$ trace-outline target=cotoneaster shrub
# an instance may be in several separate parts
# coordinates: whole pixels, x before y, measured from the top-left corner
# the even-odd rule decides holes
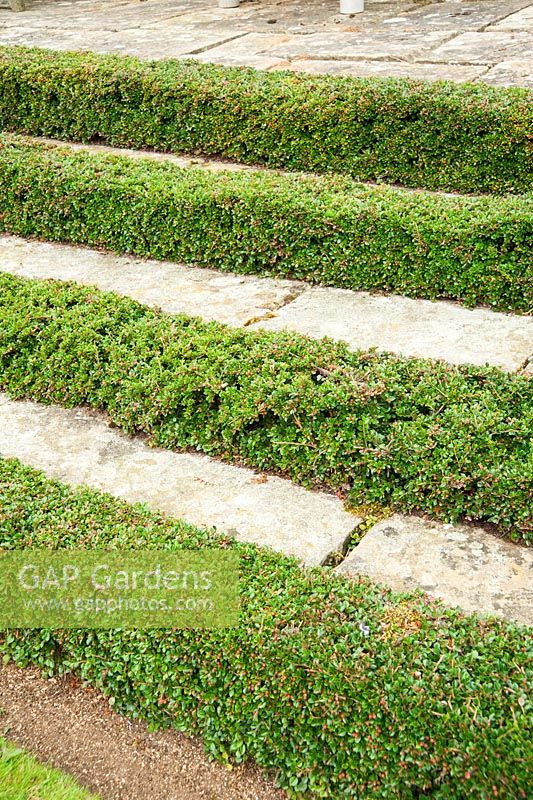
[[[400,79],[321,76],[225,67],[189,61],[141,61],[132,57],[86,53],[66,53],[17,47],[0,48],[0,116],[5,130],[87,141],[100,141],[122,146],[220,155],[246,162],[296,170],[346,173],[358,179],[469,193],[530,191],[533,187],[531,132],[533,125],[533,93],[527,89]]]
[[[515,539],[531,537],[533,382],[527,376],[511,375],[489,367],[454,367],[444,363],[363,352],[350,353],[344,345],[327,340],[315,341],[296,334],[253,332],[182,316],[173,317],[112,294],[52,281],[34,281],[0,275],[0,385],[14,396],[69,406],[86,405],[107,411],[114,423],[131,433],[145,432],[153,443],[169,448],[192,448],[264,470],[278,471],[305,485],[324,485],[345,494],[353,504],[375,502],[409,511],[417,508],[449,521],[462,517],[493,522]]]
[[[3,548],[150,548],[163,549],[232,547],[240,554],[241,626],[221,631],[152,630],[148,631],[7,630],[0,634],[0,650],[20,666],[36,664],[49,675],[71,671],[106,694],[118,712],[148,720],[153,726],[170,726],[202,736],[208,754],[238,763],[250,757],[274,774],[293,797],[401,800],[476,798],[526,799],[530,782],[532,723],[530,687],[533,680],[531,630],[493,620],[464,615],[414,595],[397,595],[364,579],[349,581],[322,568],[304,572],[294,561],[266,549],[240,543],[212,531],[203,531],[88,489],[73,490],[14,461],[0,461],[0,541]]]
[[[258,172],[210,172],[200,169],[183,169],[171,164],[81,152],[30,143],[17,137],[0,136],[0,230],[57,241],[80,243],[143,256],[189,262],[235,272],[288,276],[351,289],[374,289],[427,298],[451,297],[472,305],[483,302],[501,310],[527,311],[533,308],[533,273],[531,255],[533,240],[533,197],[446,197],[429,193],[359,185],[347,178],[331,178]]]

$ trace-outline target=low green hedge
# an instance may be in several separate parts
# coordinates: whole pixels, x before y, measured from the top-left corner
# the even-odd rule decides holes
[[[525,799],[531,776],[531,684],[533,679],[530,629],[455,612],[416,596],[394,594],[364,579],[351,582],[324,569],[304,571],[284,556],[191,527],[87,489],[71,489],[13,461],[0,461],[0,535],[3,548],[151,548],[172,550],[230,546],[240,553],[242,614],[240,627],[219,631],[106,631],[32,630],[3,632],[0,650],[21,666],[36,664],[49,674],[73,672],[109,696],[117,711],[146,719],[155,726],[171,726],[203,737],[208,754],[238,763],[250,757],[274,774],[293,797],[401,800],[476,798]]]
[[[495,523],[516,539],[531,537],[532,522],[529,502],[533,479],[530,445],[533,426],[533,381],[524,376],[509,375],[490,367],[453,367],[443,363],[367,353],[350,353],[344,345],[329,340],[315,341],[296,334],[252,332],[184,316],[173,317],[112,294],[52,281],[35,281],[2,275],[0,279],[0,386],[17,396],[70,406],[85,405],[106,410],[114,422],[130,433],[144,431],[155,444],[169,448],[192,448],[264,470],[278,471],[305,485],[323,485],[345,493],[353,504],[378,502],[408,511],[416,508],[449,520],[465,517]]]
[[[457,298],[469,304],[485,303],[502,310],[527,311],[533,307],[533,271],[530,264],[533,239],[533,197],[444,197],[427,193],[355,184],[349,179],[286,175],[262,171],[213,173],[198,169],[182,169],[172,164],[81,152],[29,143],[17,137],[0,136],[0,230],[52,240],[87,244],[143,256],[191,262],[235,272],[288,276],[353,289],[379,289],[413,296]]]
[[[0,117],[5,130],[87,141],[102,141],[113,145],[225,156],[249,163],[295,170],[344,173],[361,180],[397,183],[407,186],[469,193],[530,191],[533,187],[533,168],[530,136],[533,125],[532,91],[525,89],[397,79],[314,76],[284,72],[270,73],[183,61],[143,62],[131,57],[4,47],[0,49]]]

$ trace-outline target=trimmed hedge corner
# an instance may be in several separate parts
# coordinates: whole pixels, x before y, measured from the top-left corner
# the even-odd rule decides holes
[[[143,256],[189,262],[235,272],[288,276],[351,289],[375,289],[428,298],[451,297],[469,304],[484,303],[501,310],[529,311],[533,306],[533,271],[530,264],[533,239],[533,197],[459,197],[355,184],[351,179],[289,175],[259,171],[211,173],[200,169],[183,169],[171,164],[83,152],[32,143],[16,137],[4,136],[0,138],[0,230],[57,241],[70,241]]]
[[[519,193],[533,189],[531,134],[533,126],[532,91],[525,89],[397,79],[314,76],[284,72],[266,73],[244,68],[230,68],[189,61],[141,61],[132,57],[86,53],[68,53],[20,47],[1,47],[0,52],[0,115],[4,130],[86,141],[101,141],[114,145],[224,156],[246,162],[294,170],[344,173],[361,180],[397,183],[407,186],[470,193]]]
[[[39,281],[0,275],[0,385],[14,396],[69,406],[84,405],[106,410],[114,422],[128,432],[145,432],[155,444],[169,448],[192,448],[261,469],[280,472],[305,485],[323,485],[345,493],[354,504],[377,502],[407,511],[418,509],[451,521],[460,517],[496,523],[514,539],[531,539],[533,381],[525,376],[509,375],[494,368],[454,367],[442,363],[367,353],[350,353],[345,346],[328,340],[314,341],[299,335],[246,331],[183,316],[173,317],[112,294],[52,281]]]
[[[7,630],[0,637],[0,652],[20,666],[37,665],[49,675],[72,672],[106,694],[119,712],[148,720],[155,727],[171,726],[203,737],[207,752],[219,759],[239,763],[249,758],[274,773],[292,797],[368,800],[400,800],[476,798],[526,799],[530,782],[532,741],[530,687],[533,679],[530,629],[493,620],[466,616],[415,595],[396,595],[364,579],[351,582],[324,569],[305,571],[286,557],[172,520],[89,489],[71,489],[13,461],[0,461],[0,535],[3,548],[77,548],[166,549],[234,548],[240,555],[241,626],[223,631],[152,630],[148,631]]]

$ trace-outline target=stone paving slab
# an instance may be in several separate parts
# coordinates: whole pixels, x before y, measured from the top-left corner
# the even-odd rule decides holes
[[[240,540],[266,546],[296,557],[307,566],[320,565],[333,553],[342,551],[350,535],[362,520],[343,509],[341,501],[333,495],[309,491],[278,477],[260,476],[251,470],[226,464],[202,455],[176,452],[149,447],[139,438],[130,438],[106,423],[102,415],[85,409],[65,409],[24,401],[12,401],[0,393],[0,454],[4,457],[13,457],[71,485],[86,485],[109,493],[130,502],[142,502],[164,513],[203,527],[215,527],[222,533],[228,533]]]
[[[529,5],[527,7],[508,16],[499,22],[494,24],[491,29],[495,30],[522,31],[528,31],[533,33],[533,6]]]
[[[386,296],[333,288],[313,287],[302,293],[290,303],[278,309],[272,317],[259,322],[254,326],[269,330],[295,330],[316,338],[325,336],[347,342],[351,349],[376,349],[406,356],[442,359],[452,364],[490,364],[509,371],[519,370],[533,351],[533,318],[499,313],[482,308],[469,309],[455,303],[442,301],[435,302],[391,295]]]
[[[423,56],[433,52],[433,48],[450,39],[452,31],[412,31],[385,29],[387,30],[311,34],[304,36],[291,36],[282,44],[269,48],[268,54],[286,59],[299,56],[344,59],[360,58],[365,59],[411,59],[424,60]],[[247,44],[247,37],[243,36],[238,42],[239,47],[245,48]],[[232,45],[225,45],[228,50]]]
[[[336,569],[346,576],[365,575],[398,591],[409,591],[418,588],[449,605],[458,606],[468,612],[496,615],[528,625],[533,624],[533,550],[501,540],[482,529],[461,525],[446,525],[417,518],[396,515],[379,523],[369,530],[360,543]]]
[[[292,41],[294,37],[284,34],[258,32],[242,34],[239,38],[212,48],[195,57],[202,61],[233,66],[235,65],[254,66],[268,58],[269,67],[278,65],[286,60],[284,55],[279,53],[277,49]]]
[[[26,240],[16,237],[0,236],[0,271],[28,278],[52,278],[64,281],[74,281],[81,285],[93,285],[103,290],[130,297],[148,306],[162,308],[166,313],[200,316],[207,321],[215,321],[235,326],[244,326],[250,322],[268,314],[294,297],[307,286],[301,282],[230,274],[171,263],[120,256],[79,247]]]
[[[533,89],[533,59],[509,59],[511,60],[501,62],[492,67],[483,76],[483,82],[498,86],[509,86],[518,85]]]
[[[181,58],[229,41],[242,35],[232,30],[206,32],[177,26],[174,31],[166,24],[160,29],[155,27],[138,29],[134,29],[134,35],[130,29],[123,34],[106,31],[60,30],[51,32],[47,30],[12,27],[4,31],[0,30],[0,44],[48,47],[59,50],[93,51],[104,54],[109,53],[133,55],[143,59],[160,58]]]
[[[456,37],[432,50],[430,59],[417,56],[416,61],[427,61],[475,64],[483,64],[494,65],[500,62],[515,58],[526,59],[533,59],[533,34],[521,31],[487,31],[483,32],[468,32]]]
[[[25,0],[26,10],[22,13],[13,14],[6,11],[10,0],[4,0],[0,7],[0,20],[2,27],[13,27],[23,25],[30,25],[38,28],[82,30],[91,31],[114,31],[145,26],[164,19],[172,19],[187,13],[197,11],[199,7],[213,5],[212,0],[156,0],[145,1],[141,0]]]
[[[315,338],[326,336],[345,342],[353,349],[376,349],[408,356],[443,359],[453,364],[491,364],[510,371],[519,370],[533,353],[533,317],[499,313],[480,308],[469,309],[450,302],[437,302],[324,287],[312,287],[304,282],[228,274],[166,262],[148,261],[81,248],[3,235],[0,239],[0,271],[29,278],[68,280],[131,297],[144,304],[157,307],[168,313],[183,313],[236,326],[247,326],[269,330],[290,330]]]
[[[522,11],[528,0],[482,0],[478,3],[473,0],[454,0],[446,1],[438,0],[438,2],[426,2],[419,5],[412,4],[408,12],[395,17],[389,17],[383,21],[383,25],[390,25],[396,28],[427,30],[452,30],[456,33],[472,30],[482,30],[488,26],[498,27],[504,24],[509,15],[514,15],[513,11]],[[515,27],[511,30],[523,30],[525,26]]]
[[[223,160],[195,155],[180,155],[150,150],[137,150],[103,145],[69,142],[43,137],[24,136],[27,141],[66,148],[75,152],[86,151],[93,153],[108,155],[123,156],[134,159],[147,159],[162,162],[169,162],[184,169],[189,168],[204,169],[211,172],[230,171],[256,171],[263,168],[259,166],[251,166],[227,160]]]

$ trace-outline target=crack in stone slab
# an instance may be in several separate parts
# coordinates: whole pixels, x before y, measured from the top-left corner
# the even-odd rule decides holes
[[[364,575],[397,591],[408,591],[418,588],[452,606],[458,606],[469,613],[494,614],[527,625],[533,624],[533,551],[492,535],[483,529],[474,526],[445,524],[421,518],[396,514],[372,527],[335,571],[350,577]]]

